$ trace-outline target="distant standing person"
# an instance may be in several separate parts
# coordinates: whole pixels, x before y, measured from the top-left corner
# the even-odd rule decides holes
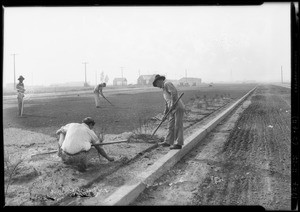
[[[95,100],[96,108],[100,108],[100,98],[99,94],[103,97],[104,97],[103,94],[103,87],[106,87],[106,83],[100,83],[102,84],[98,84],[94,89],[94,96]]]
[[[170,149],[181,149],[183,144],[183,123],[184,105],[182,101],[180,99],[174,109],[169,115],[168,128],[168,133],[165,140],[162,144],[162,146],[170,146]],[[165,78],[164,76],[156,75],[154,80],[153,82],[153,86],[156,87],[161,88],[163,91],[163,96],[165,100],[165,107],[164,114],[168,114],[167,113],[176,101],[178,98],[178,92],[173,83],[169,82],[165,82]]]
[[[23,81],[25,78],[21,75],[20,77],[19,75],[18,81],[19,79],[19,83],[16,86],[17,92],[18,108],[18,113],[19,111],[18,115],[21,116],[22,116],[23,112],[24,102],[23,100],[25,95],[24,94],[25,90]]]

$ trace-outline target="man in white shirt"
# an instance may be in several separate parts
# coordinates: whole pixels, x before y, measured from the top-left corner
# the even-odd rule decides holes
[[[102,89],[103,91],[103,87],[106,87],[106,83],[102,83],[100,84],[99,84],[95,87],[93,93],[94,91],[94,98],[95,100],[96,108],[100,108],[100,98],[99,94],[103,97],[104,97],[103,94]]]
[[[59,155],[63,161],[67,163],[74,160],[79,163],[79,169],[85,170],[87,161],[87,153],[91,148],[93,144],[100,144],[103,140],[103,135],[99,138],[92,129],[94,128],[95,122],[92,118],[88,117],[83,119],[82,123],[71,123],[64,126],[59,129],[56,134],[60,136],[58,144],[59,146]],[[114,158],[108,156],[104,150],[98,145],[93,146],[97,149],[98,153],[104,157],[109,161],[114,161]]]
[[[169,115],[168,129],[168,133],[166,137],[165,142],[162,143],[162,146],[170,146],[170,149],[181,149],[183,144],[183,123],[184,105],[180,98],[180,100],[177,103],[174,109]],[[165,78],[164,76],[156,75],[154,80],[153,82],[153,86],[156,87],[161,88],[163,91],[163,96],[165,100],[165,107],[164,114],[168,114],[166,113],[171,109],[178,98],[178,92],[174,85],[170,82],[165,82]]]

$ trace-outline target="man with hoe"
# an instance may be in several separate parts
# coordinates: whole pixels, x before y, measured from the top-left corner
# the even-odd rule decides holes
[[[100,108],[100,98],[99,93],[103,98],[104,96],[102,91],[104,86],[105,87],[106,87],[106,83],[103,83],[99,84],[95,87],[93,93],[94,91],[94,96],[95,100],[96,108]]]
[[[16,86],[17,92],[18,92],[17,96],[18,104],[18,113],[19,111],[18,115],[22,117],[23,111],[24,104],[23,106],[24,92],[25,92],[23,80],[25,79],[21,74],[18,79],[19,81],[19,82]]]
[[[80,171],[85,171],[87,167],[87,159],[88,153],[93,145],[101,156],[105,157],[109,161],[114,161],[114,157],[109,157],[104,150],[98,145],[104,140],[103,135],[100,134],[99,138],[92,129],[94,128],[95,122],[91,117],[87,117],[82,120],[82,123],[70,123],[60,128],[56,133],[59,137],[59,141],[58,144],[59,148],[58,155],[62,158],[63,162],[67,163],[71,163],[73,162],[77,164]]]
[[[168,123],[168,133],[165,140],[161,145],[166,147],[170,145],[170,149],[181,149],[183,144],[183,123],[184,105],[180,98],[176,105],[174,105],[174,104],[178,98],[178,92],[174,85],[170,82],[166,82],[164,76],[156,75],[154,80],[153,82],[153,86],[156,87],[161,88],[163,92],[163,96],[165,100],[165,107],[164,114],[166,115],[170,109],[174,106],[174,108],[172,112],[170,112]]]

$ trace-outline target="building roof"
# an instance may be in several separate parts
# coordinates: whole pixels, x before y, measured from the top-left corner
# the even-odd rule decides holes
[[[197,80],[201,80],[201,78],[194,78],[188,77],[184,77],[182,78],[178,81],[189,80],[193,81]]]
[[[140,75],[139,78],[142,78],[146,80],[148,79],[148,80],[154,77],[156,75],[152,74],[154,75]]]
[[[114,80],[120,81],[125,80],[123,81],[127,81],[126,78],[114,78]]]

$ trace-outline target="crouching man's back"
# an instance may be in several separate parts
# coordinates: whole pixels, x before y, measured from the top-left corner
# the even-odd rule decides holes
[[[63,129],[62,130],[66,132],[65,138],[63,143],[61,147],[63,151],[69,154],[75,154],[82,151],[89,151],[91,147],[91,144],[96,144],[100,143],[99,139],[96,135],[93,130],[89,129],[89,127],[84,123],[70,123],[61,128]]]
[[[70,163],[68,162],[75,161],[78,165],[81,170],[85,170],[87,166],[87,154],[93,145],[100,155],[104,157],[109,161],[114,161],[114,158],[108,156],[104,150],[100,146],[95,144],[100,144],[103,140],[103,136],[98,137],[92,129],[94,128],[95,122],[92,118],[88,117],[84,119],[83,118],[82,123],[70,123],[60,128],[55,134],[59,135],[58,148],[59,148],[58,155],[62,158],[63,162]]]

